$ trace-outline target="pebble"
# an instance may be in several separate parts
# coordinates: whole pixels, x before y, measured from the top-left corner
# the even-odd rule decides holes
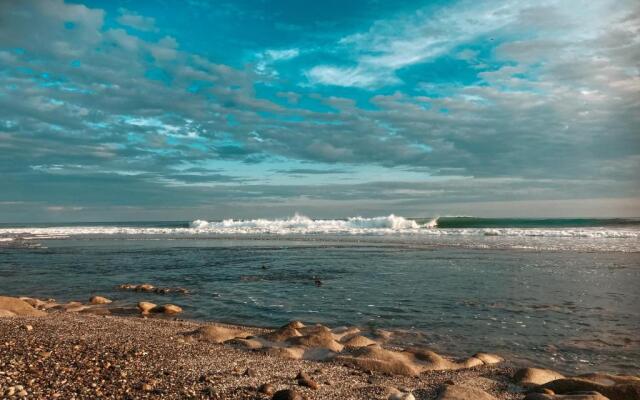
[[[285,390],[280,390],[275,393],[272,398],[272,400],[303,400],[303,397],[296,391],[292,389],[283,389]]]
[[[275,390],[273,386],[271,384],[267,383],[263,384],[258,387],[258,392],[267,395],[273,395]]]
[[[31,331],[33,330],[33,326],[31,325],[24,325],[24,329],[27,331]]]

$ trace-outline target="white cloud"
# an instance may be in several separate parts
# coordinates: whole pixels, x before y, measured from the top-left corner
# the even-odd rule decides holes
[[[117,17],[117,22],[122,25],[136,29],[140,31],[152,32],[157,31],[155,24],[155,19],[150,17],[141,16],[136,13],[126,9],[122,8],[118,9],[118,11],[120,14],[118,18]]]

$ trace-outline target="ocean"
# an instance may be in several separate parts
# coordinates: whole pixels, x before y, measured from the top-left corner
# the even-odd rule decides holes
[[[466,356],[478,351],[496,352],[517,363],[543,366],[569,373],[595,371],[637,373],[640,360],[640,219],[499,219],[466,217],[406,218],[392,215],[383,217],[316,220],[298,215],[291,218],[246,220],[45,224],[0,224],[0,294],[86,301],[90,295],[101,294],[125,305],[144,300],[175,303],[185,308],[184,318],[221,321],[255,326],[277,326],[294,319],[333,326],[354,325],[368,329],[383,328],[397,331],[397,345],[424,345],[450,356]],[[188,295],[172,294],[162,295],[121,291],[116,286],[125,283],[151,283],[157,286],[186,287],[192,292]]]

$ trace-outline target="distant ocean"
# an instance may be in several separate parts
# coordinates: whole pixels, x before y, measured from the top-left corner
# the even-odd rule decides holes
[[[393,215],[381,217],[315,220],[299,215],[290,218],[208,221],[85,223],[61,224],[0,224],[0,290],[2,294],[53,297],[60,301],[85,300],[92,294],[102,294],[124,304],[145,300],[173,302],[185,307],[185,317],[273,327],[293,319],[337,325],[349,324],[398,330],[402,345],[425,345],[454,356],[482,350],[499,353],[516,360],[573,372],[591,370],[636,373],[640,358],[640,219],[504,219],[460,217],[405,218]],[[117,284],[146,282],[161,286],[181,286],[191,289],[191,295],[159,295],[117,291]]]

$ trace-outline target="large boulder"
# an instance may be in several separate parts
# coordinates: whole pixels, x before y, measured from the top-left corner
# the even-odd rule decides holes
[[[517,384],[524,387],[529,387],[533,386],[542,385],[546,383],[554,380],[561,379],[565,378],[565,376],[555,371],[547,369],[535,368],[524,368],[517,370],[513,377],[513,381]]]
[[[195,337],[201,340],[216,343],[222,343],[232,339],[241,338],[245,338],[252,335],[249,333],[240,329],[211,325],[205,325],[207,326],[202,326],[194,331],[190,332],[188,335]]]
[[[583,376],[579,378],[569,378],[554,380],[543,385],[542,387],[549,389],[558,394],[570,394],[576,392],[597,392],[612,400],[640,400],[640,381],[634,379],[614,380],[610,379],[610,384],[603,384],[602,380],[590,380]]]
[[[29,304],[25,301],[18,298],[10,297],[0,296],[0,312],[0,317],[5,316],[43,316],[47,314],[42,311],[36,309]]]
[[[464,385],[445,385],[443,389],[437,399],[438,400],[496,400],[496,398],[488,393],[480,389]]]

